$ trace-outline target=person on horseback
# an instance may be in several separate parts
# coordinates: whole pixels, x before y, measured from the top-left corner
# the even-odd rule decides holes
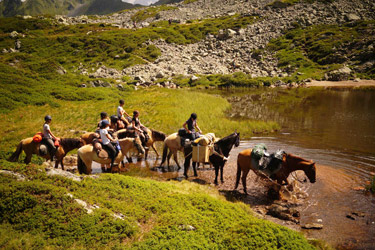
[[[110,124],[109,124],[108,120],[102,120],[101,122],[101,126],[99,131],[101,140],[102,140],[102,145],[104,149],[108,152],[109,156],[111,159],[111,167],[113,167],[114,162],[116,155],[116,150],[113,144],[111,143],[116,143],[116,142],[108,132],[108,128]]]
[[[201,129],[198,127],[197,120],[197,115],[196,113],[192,113],[189,119],[183,124],[183,128],[187,131],[189,139],[194,140],[197,138],[199,138],[201,133],[202,133]],[[199,130],[198,131],[197,133],[195,129]]]
[[[110,125],[110,120],[107,113],[105,112],[101,112],[100,115],[100,121],[99,121],[97,126],[97,130],[100,130],[102,121],[105,120],[107,120],[109,123]]]
[[[123,108],[124,104],[124,100],[121,99],[119,102],[119,105],[117,109],[117,114],[118,118],[124,122],[125,127],[129,126],[129,122],[125,117],[124,115],[127,115],[125,116],[131,118],[131,117]]]
[[[139,118],[139,111],[136,111],[136,109],[133,113],[132,123],[132,127],[135,131],[135,136],[137,137],[139,136],[141,140],[143,148],[144,147],[146,147],[146,144],[148,140],[147,129],[140,121]]]
[[[52,120],[52,117],[49,115],[44,116],[45,122],[43,126],[43,136],[42,143],[44,143],[49,149],[51,160],[53,160],[56,152],[56,148],[54,144],[54,141],[57,139],[53,134],[50,129],[49,123],[50,124]]]

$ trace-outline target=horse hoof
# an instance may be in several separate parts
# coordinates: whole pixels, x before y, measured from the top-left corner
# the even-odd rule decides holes
[[[194,174],[194,177],[198,177],[198,175],[196,174]]]

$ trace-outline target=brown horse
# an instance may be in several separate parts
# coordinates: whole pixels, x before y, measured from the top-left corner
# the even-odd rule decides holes
[[[23,150],[26,154],[24,161],[27,164],[31,162],[32,153],[38,155],[48,160],[52,159],[48,151],[44,153],[46,154],[41,154],[42,149],[46,149],[47,147],[41,143],[34,142],[32,137],[21,140],[21,141],[17,147],[16,151],[12,154],[8,160],[15,163],[18,159]],[[57,149],[55,155],[56,159],[55,164],[55,168],[58,168],[58,164],[61,163],[62,168],[64,171],[63,159],[69,151],[80,147],[86,144],[82,139],[72,138],[60,138],[60,145]]]
[[[90,144],[92,143],[94,139],[96,139],[100,138],[99,134],[95,132],[87,132],[81,135],[81,139],[84,140],[85,144]]]
[[[99,157],[94,149],[94,147],[90,144],[91,145],[86,145],[80,148],[77,153],[78,155],[78,169],[80,174],[84,173],[85,174],[90,174],[92,170],[92,162],[94,161],[104,165],[112,163],[110,158],[101,158]],[[131,150],[136,148],[135,140],[137,140],[134,138],[125,138],[118,141],[121,148],[121,150],[118,154],[114,162],[120,164],[123,160],[125,155]],[[143,153],[145,152],[140,152]]]
[[[150,146],[154,150],[157,156],[158,159],[159,155],[154,145],[155,142],[160,141],[164,141],[167,135],[162,132],[147,128],[147,133],[149,138],[146,144],[147,149],[145,149],[145,159],[147,159],[149,148]],[[135,135],[134,130],[130,129],[123,129],[119,130],[115,133],[118,139],[120,139],[128,137],[134,137]]]
[[[303,170],[312,184],[316,181],[316,171],[315,162],[309,161],[297,156],[290,154],[284,153],[282,162],[280,170],[274,174],[270,175],[270,179],[275,180],[280,185],[284,184],[282,183],[289,184],[287,179],[290,174],[291,173],[298,170]],[[245,194],[247,194],[246,182],[246,178],[250,170],[252,170],[258,175],[265,178],[265,175],[259,173],[256,167],[253,166],[254,162],[251,157],[252,148],[246,149],[239,153],[237,160],[237,174],[235,186],[236,191],[241,177],[243,186]],[[240,176],[242,172],[242,177]]]

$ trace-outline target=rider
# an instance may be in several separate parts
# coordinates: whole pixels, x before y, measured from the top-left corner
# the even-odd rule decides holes
[[[113,167],[114,162],[116,155],[116,150],[112,144],[112,142],[115,143],[117,143],[116,142],[108,132],[109,123],[108,120],[102,120],[101,123],[100,129],[99,131],[102,142],[103,147],[109,154],[110,159],[111,157],[111,167]]]
[[[45,122],[43,126],[43,137],[42,142],[44,142],[47,146],[49,149],[51,160],[53,160],[56,152],[56,148],[54,144],[54,142],[56,139],[56,138],[51,131],[50,128],[49,124],[51,123],[52,119],[53,118],[49,115],[44,116]]]
[[[129,126],[129,121],[123,116],[125,115],[130,118],[131,118],[129,114],[123,109],[124,104],[124,100],[122,98],[119,102],[119,105],[117,109],[117,115],[120,120],[121,120],[125,123],[125,127]]]
[[[146,144],[148,137],[147,139],[146,127],[142,124],[141,123],[139,119],[139,111],[135,111],[137,110],[133,111],[132,126],[135,130],[135,135],[136,137],[139,136],[141,140],[143,148]]]
[[[197,120],[197,115],[196,113],[192,113],[189,119],[183,124],[183,128],[187,131],[189,139],[194,140],[200,137],[200,135],[202,132],[200,128],[198,127]],[[195,130],[196,128],[198,131],[197,133]]]

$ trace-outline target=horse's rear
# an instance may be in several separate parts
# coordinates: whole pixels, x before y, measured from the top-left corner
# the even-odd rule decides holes
[[[246,183],[246,178],[251,168],[252,170],[251,163],[251,153],[252,149],[250,148],[251,149],[246,149],[240,152],[237,157],[237,170],[235,188],[233,189],[237,189],[238,187],[241,176],[241,172],[242,174],[242,182],[245,194],[246,192],[247,194]]]

